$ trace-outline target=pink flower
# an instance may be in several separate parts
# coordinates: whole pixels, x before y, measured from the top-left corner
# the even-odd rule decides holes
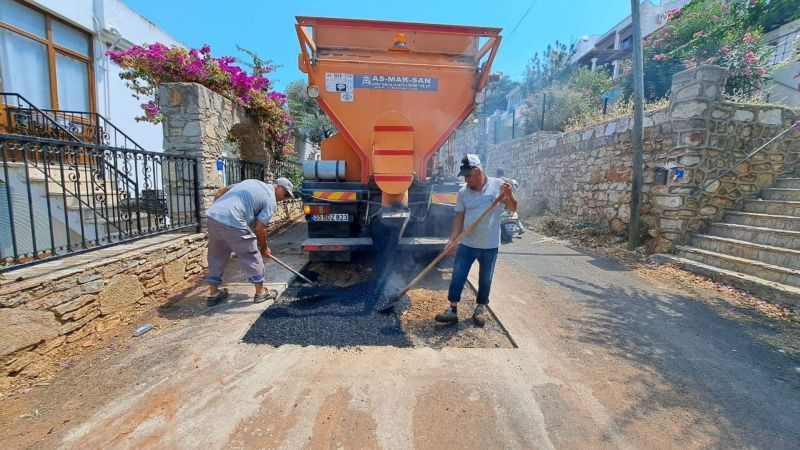
[[[717,23],[721,20],[719,16],[715,15],[714,14],[711,18],[712,23]]]
[[[743,37],[743,41],[747,44],[751,44],[756,41],[756,37],[748,31],[748,32],[745,33]]]
[[[745,62],[749,65],[755,65],[757,62],[757,58],[753,51],[747,51],[744,55]]]
[[[671,21],[680,18],[681,14],[681,12],[680,8],[673,8],[666,11],[665,10],[664,16],[667,20]]]
[[[711,57],[707,59],[706,59],[703,64],[710,65],[712,65],[716,63],[716,59],[715,57]]]
[[[704,30],[701,30],[694,33],[693,36],[695,39],[698,38],[703,37],[705,33]]]
[[[727,4],[722,4],[720,9],[723,13],[727,13],[729,10],[729,5]]]
[[[145,120],[154,123],[158,123],[160,120],[160,111],[156,102],[152,100],[148,102],[140,105],[145,113]]]
[[[756,72],[759,77],[763,77],[766,73],[766,69],[762,68],[758,68],[756,71]]]
[[[720,53],[723,54],[728,54],[732,51],[731,50],[728,46],[722,46],[719,50]]]
[[[658,61],[663,61],[667,59],[667,55],[663,53],[661,53],[653,56],[653,60]]]
[[[683,62],[684,66],[686,69],[690,69],[696,67],[697,65],[697,63],[693,60],[684,60]]]
[[[281,103],[286,101],[286,95],[282,93],[278,92],[272,92],[268,94],[268,98],[271,100],[281,102]]]

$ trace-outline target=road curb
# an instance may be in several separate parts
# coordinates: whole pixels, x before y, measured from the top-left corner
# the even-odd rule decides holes
[[[519,348],[519,346],[509,331],[505,326],[500,318],[491,307],[489,303],[486,308],[495,319],[497,323],[511,343],[514,348]],[[474,277],[468,273],[467,282],[473,290],[477,293],[478,289],[478,284],[477,280],[473,280]]]

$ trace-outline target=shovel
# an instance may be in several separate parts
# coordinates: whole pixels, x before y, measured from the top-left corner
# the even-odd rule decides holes
[[[301,279],[310,285],[315,284],[309,279],[273,255],[270,255],[270,258],[278,264],[288,270]]]
[[[447,254],[447,246],[443,251],[410,282],[405,288],[395,295],[385,297],[376,307],[377,312],[387,312],[393,309],[398,301],[410,290],[424,278]],[[500,202],[501,197],[499,195],[486,210],[484,210],[478,218],[457,236],[449,245],[457,245],[465,237],[474,231],[479,224]]]

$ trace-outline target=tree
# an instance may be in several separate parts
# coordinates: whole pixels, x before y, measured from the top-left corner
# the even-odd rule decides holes
[[[495,82],[490,85],[489,94],[486,99],[484,106],[486,114],[490,115],[497,110],[505,111],[507,108],[507,102],[506,95],[521,84],[520,82],[514,81],[507,75],[503,75],[499,81]]]
[[[290,114],[294,121],[296,129],[300,130],[307,139],[312,143],[319,144],[325,139],[339,132],[336,127],[324,113],[317,103],[315,99],[308,97],[306,90],[308,85],[302,81],[298,80],[293,82],[287,87],[286,94]]]
[[[559,81],[567,81],[576,68],[576,65],[571,61],[576,51],[576,47],[574,43],[568,46],[558,40],[553,44],[548,46],[540,58],[538,51],[529,62],[525,70],[525,83],[528,92],[532,93],[548,87]]]
[[[761,26],[765,32],[770,31],[794,20],[800,19],[800,0],[757,0],[749,7],[750,24],[753,26]]]
[[[236,50],[247,55],[250,59],[249,61],[241,58],[236,58],[237,63],[249,68],[254,76],[262,76],[273,71],[280,66],[275,66],[272,62],[272,60],[263,59],[255,52],[242,47],[236,44]]]

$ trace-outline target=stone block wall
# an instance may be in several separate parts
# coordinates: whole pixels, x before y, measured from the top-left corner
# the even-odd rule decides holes
[[[650,251],[667,252],[675,244],[687,242],[691,233],[703,229],[709,222],[720,218],[726,209],[736,207],[743,199],[755,197],[761,189],[770,186],[776,177],[793,171],[800,159],[800,133],[790,131],[695,198],[690,193],[800,119],[800,111],[776,106],[732,104],[721,100],[726,74],[725,69],[714,66],[701,66],[675,75],[669,108],[647,113],[644,119],[644,173],[642,221],[648,228]],[[627,117],[568,133],[543,135],[538,133],[490,147],[487,156],[487,170],[491,175],[498,167],[520,182],[521,212],[523,216],[538,213],[546,207],[589,221],[596,221],[607,225],[617,234],[624,234],[630,219],[629,203],[632,160],[632,118]],[[665,184],[656,183],[656,171],[659,167],[669,169],[670,180]],[[674,178],[681,170],[683,178]]]
[[[278,208],[275,214],[271,217],[267,232],[271,233],[275,230],[283,227],[290,223],[295,221],[304,215],[303,210],[303,203],[301,199],[297,198],[278,203]]]
[[[157,305],[166,300],[168,293],[188,287],[192,277],[200,277],[206,266],[206,238],[204,234],[167,234],[9,272],[0,289],[0,377],[18,374],[42,355],[50,354],[101,329],[116,325],[126,314],[138,306]]]

